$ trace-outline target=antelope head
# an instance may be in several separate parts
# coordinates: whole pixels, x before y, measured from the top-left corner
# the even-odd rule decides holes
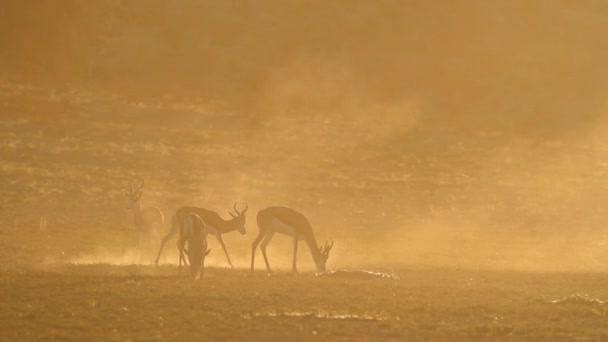
[[[314,259],[317,269],[318,272],[325,272],[326,268],[326,263],[328,259],[329,253],[331,250],[333,246],[333,239],[330,244],[326,241],[327,242],[323,245],[324,246],[318,247],[318,253],[316,257]]]
[[[207,248],[207,242],[204,223],[200,217],[196,216],[192,223],[192,233],[188,241],[188,256],[191,273],[195,281],[202,278],[204,274],[204,265],[205,257],[209,254],[211,250]]]
[[[231,213],[233,212],[228,211],[228,212],[232,217],[237,227],[237,229],[242,235],[246,235],[246,226],[245,228],[246,219],[245,215],[248,209],[248,205],[246,202],[244,211],[239,212],[237,207],[237,203],[235,201],[234,207],[233,207],[236,214]]]
[[[134,177],[129,181],[130,189],[123,189],[123,193],[124,193],[128,200],[126,209],[131,211],[135,205],[141,199],[144,182],[140,177]],[[137,179],[140,183],[139,186],[135,186],[134,183]]]

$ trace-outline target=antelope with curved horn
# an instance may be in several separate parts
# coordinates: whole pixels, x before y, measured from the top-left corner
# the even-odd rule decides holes
[[[206,227],[201,217],[193,213],[188,213],[180,225],[179,240],[177,244],[179,252],[179,268],[181,272],[182,259],[186,265],[184,254],[187,254],[191,273],[194,279],[197,280],[203,277],[204,273],[204,264],[205,258],[211,251],[207,248],[206,231]],[[186,243],[188,244],[188,249],[184,248]]]
[[[246,235],[245,220],[245,215],[249,206],[246,204],[245,209],[241,211],[238,210],[236,202],[234,208],[235,214],[229,211],[228,212],[232,217],[232,219],[226,220],[222,219],[217,213],[203,208],[188,206],[180,208],[173,217],[171,230],[168,235],[162,239],[161,244],[156,260],[156,264],[158,264],[164,245],[178,230],[178,229],[188,214],[192,213],[198,215],[202,219],[206,226],[206,232],[211,235],[215,235],[223,250],[229,263],[230,267],[234,267],[231,261],[222,238],[222,235],[235,230],[239,231],[242,235]]]
[[[164,218],[162,212],[156,207],[143,207],[141,198],[144,185],[144,181],[138,177],[134,177],[129,181],[130,189],[123,189],[123,193],[127,196],[128,200],[126,209],[133,212],[135,226],[138,235],[137,246],[137,254],[139,259],[142,234],[146,237],[148,248],[153,249],[155,244],[160,240],[160,232],[164,224]],[[137,180],[141,181],[138,187],[133,184]]]
[[[326,268],[326,263],[330,252],[333,246],[333,241],[330,243],[326,242],[324,246],[318,246],[310,224],[307,218],[302,214],[291,208],[278,206],[272,206],[259,211],[257,215],[257,222],[259,229],[259,233],[252,245],[251,268],[252,272],[254,269],[254,260],[256,250],[261,241],[260,247],[268,272],[271,272],[266,253],[266,247],[271,240],[275,233],[284,234],[293,237],[293,261],[292,272],[297,273],[296,261],[298,241],[304,240],[309,248],[318,272],[324,272]]]

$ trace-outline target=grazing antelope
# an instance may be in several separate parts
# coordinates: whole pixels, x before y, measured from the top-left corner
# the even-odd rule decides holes
[[[302,214],[288,207],[272,206],[259,211],[257,215],[257,222],[259,229],[259,233],[252,245],[251,270],[254,271],[254,260],[256,250],[261,241],[261,249],[268,272],[271,272],[266,253],[266,247],[271,240],[275,233],[284,234],[293,237],[293,247],[294,245],[292,271],[297,273],[296,263],[297,249],[299,240],[304,240],[309,248],[316,266],[318,272],[324,272],[329,253],[333,246],[333,240],[330,245],[327,241],[323,247],[318,246],[308,219]]]
[[[235,214],[228,212],[233,218],[229,220],[224,220],[215,212],[203,208],[190,206],[179,208],[173,218],[172,227],[168,235],[162,239],[160,248],[156,260],[156,264],[158,264],[162,250],[165,244],[176,232],[181,223],[189,213],[194,213],[201,217],[206,226],[206,234],[215,235],[219,242],[227,258],[230,267],[234,267],[227,252],[224,242],[221,235],[236,230],[238,230],[242,235],[246,235],[245,220],[245,215],[248,208],[247,203],[245,209],[239,213],[236,202],[234,205]]]
[[[133,212],[135,226],[138,234],[137,249],[138,258],[139,260],[140,246],[142,238],[142,234],[146,234],[148,247],[154,248],[154,244],[160,239],[160,232],[164,224],[164,218],[162,212],[156,207],[143,207],[141,198],[144,184],[144,181],[137,177],[133,177],[129,184],[131,189],[123,189],[124,194],[128,197],[128,201],[126,209]],[[137,187],[134,186],[135,179],[140,181],[140,185]]]
[[[207,249],[206,232],[206,227],[201,217],[193,213],[188,213],[180,224],[179,239],[177,244],[179,252],[179,268],[181,272],[182,259],[186,265],[184,256],[184,252],[187,254],[191,273],[194,279],[197,280],[204,276],[204,264],[205,258],[211,251]],[[185,247],[186,241],[188,244],[188,248],[186,251]]]

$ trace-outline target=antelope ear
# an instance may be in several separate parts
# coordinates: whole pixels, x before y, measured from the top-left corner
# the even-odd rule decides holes
[[[233,214],[233,213],[228,210],[227,211],[231,217],[236,218],[237,216]]]
[[[123,194],[128,196],[129,194],[129,192],[125,189],[123,188],[122,190]]]
[[[211,251],[211,249],[208,249],[205,253],[205,254],[203,255],[208,256]]]

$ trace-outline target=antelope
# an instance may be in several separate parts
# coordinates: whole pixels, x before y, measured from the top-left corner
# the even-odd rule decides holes
[[[128,200],[126,209],[133,212],[134,221],[137,233],[138,233],[137,248],[137,253],[139,257],[142,234],[148,234],[148,245],[151,242],[158,241],[160,232],[164,224],[164,218],[162,212],[156,207],[143,207],[141,198],[144,185],[144,181],[138,177],[133,177],[129,184],[131,189],[123,189],[123,193],[127,196]],[[133,186],[136,180],[140,180],[140,185],[137,187]]]
[[[257,222],[259,229],[259,233],[252,245],[251,268],[252,272],[254,269],[254,260],[256,250],[261,241],[260,247],[268,272],[271,272],[266,253],[266,247],[271,240],[275,233],[284,234],[293,237],[293,261],[292,272],[297,273],[296,262],[298,243],[300,240],[304,240],[309,248],[318,272],[324,272],[329,253],[333,246],[333,240],[330,245],[327,241],[323,247],[318,246],[310,224],[307,218],[302,214],[291,208],[279,206],[271,206],[259,211],[257,215]]]
[[[188,257],[191,274],[196,281],[204,275],[204,264],[205,258],[211,251],[207,249],[206,232],[206,227],[201,217],[193,213],[187,213],[180,226],[178,246],[179,254],[179,269],[181,273],[182,259],[186,265],[187,263],[183,255],[186,253]],[[188,248],[186,251],[185,247],[186,241],[188,244]]]
[[[228,262],[232,269],[234,267],[231,261],[222,238],[222,235],[232,231],[237,230],[243,235],[246,235],[245,220],[245,215],[248,208],[247,203],[245,209],[240,213],[235,202],[234,207],[235,214],[229,211],[228,212],[233,218],[229,220],[224,220],[215,212],[203,208],[188,206],[180,208],[173,217],[172,228],[168,235],[162,239],[160,248],[156,260],[156,264],[158,264],[162,250],[165,244],[176,232],[181,223],[189,213],[194,213],[201,217],[206,226],[206,233],[208,234],[215,235],[225,254]]]

